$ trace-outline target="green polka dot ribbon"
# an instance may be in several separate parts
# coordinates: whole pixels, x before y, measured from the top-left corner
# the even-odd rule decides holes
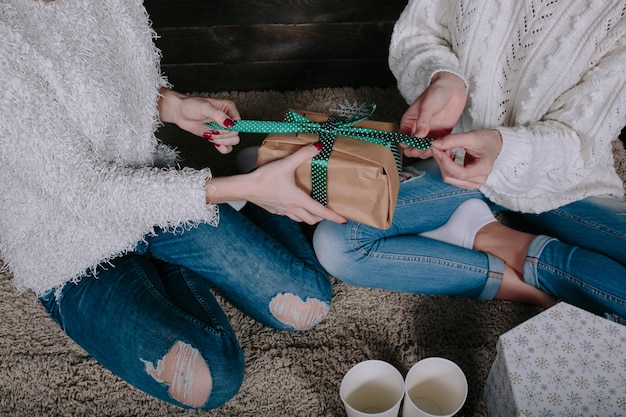
[[[391,151],[394,156],[399,173],[402,169],[399,146],[401,144],[422,150],[428,149],[431,145],[432,138],[419,138],[401,133],[354,126],[360,122],[369,118],[375,112],[376,104],[365,104],[349,118],[331,115],[325,123],[317,123],[293,111],[288,111],[282,121],[236,120],[231,128],[225,128],[214,122],[206,123],[209,128],[219,130],[227,130],[248,133],[287,134],[309,133],[318,135],[320,141],[324,146],[318,155],[313,158],[311,167],[312,171],[312,197],[322,204],[327,206],[327,179],[328,163],[336,137],[340,136],[347,137],[383,146]]]

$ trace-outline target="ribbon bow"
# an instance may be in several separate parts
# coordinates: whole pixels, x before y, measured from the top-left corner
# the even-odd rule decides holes
[[[282,121],[235,120],[234,126],[227,128],[221,126],[214,122],[205,123],[210,129],[235,131],[245,133],[289,134],[308,133],[317,134],[324,147],[312,160],[312,197],[326,206],[327,202],[326,190],[328,163],[336,137],[341,136],[355,139],[383,146],[391,151],[394,156],[398,173],[403,169],[398,145],[402,144],[426,151],[431,145],[432,138],[419,138],[405,134],[355,126],[360,122],[369,118],[375,112],[376,104],[366,104],[359,109],[348,119],[339,116],[331,115],[326,122],[322,123],[315,122],[293,111],[288,111]]]

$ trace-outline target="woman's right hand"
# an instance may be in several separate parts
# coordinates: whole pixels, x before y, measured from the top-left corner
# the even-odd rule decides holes
[[[238,132],[223,130],[207,130],[204,123],[213,121],[224,127],[231,127],[234,120],[241,119],[235,104],[229,100],[193,96],[182,94],[167,88],[159,89],[160,97],[158,104],[159,117],[162,122],[174,123],[182,129],[210,141],[220,153],[226,154],[232,151],[234,145],[238,144],[240,140]]]
[[[346,223],[346,219],[313,199],[303,190],[296,185],[295,178],[295,170],[302,163],[318,154],[321,149],[321,142],[305,146],[289,156],[262,166],[247,174],[224,177],[218,177],[207,180],[206,187],[206,203],[223,203],[229,201],[246,200],[255,204],[274,214],[284,215],[294,220],[314,224],[324,219],[338,223]]]
[[[467,99],[465,83],[461,78],[454,74],[447,72],[438,72],[432,78],[430,85],[414,102],[403,115],[400,124],[400,131],[417,137],[439,138],[448,135],[456,124],[464,109]],[[424,151],[414,148],[404,147],[404,154],[409,157],[426,159],[433,155],[430,149]]]

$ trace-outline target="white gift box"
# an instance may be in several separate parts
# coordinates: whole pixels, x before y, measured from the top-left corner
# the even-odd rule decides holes
[[[492,417],[619,416],[626,416],[626,327],[568,304],[561,302],[500,336],[497,345],[497,355],[485,385],[485,396],[488,413]]]

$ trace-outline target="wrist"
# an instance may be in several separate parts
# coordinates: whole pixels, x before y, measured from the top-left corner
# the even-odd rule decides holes
[[[462,77],[455,73],[446,71],[439,71],[435,72],[431,78],[430,85],[435,84],[441,82],[450,85],[450,84],[455,85],[464,91],[468,90],[467,89],[467,85],[465,81]]]
[[[497,145],[497,155],[499,155],[502,149],[503,145],[503,140],[502,135],[500,131],[496,129],[493,129],[493,132],[495,132],[494,139],[496,141]]]
[[[160,121],[166,123],[176,123],[178,111],[177,110],[184,95],[168,88],[162,87],[159,91],[160,96],[157,105]]]
[[[254,181],[247,181],[247,177],[251,174],[237,175],[210,178],[205,181],[205,198],[207,204],[219,204],[239,200],[245,200],[249,197],[249,193],[246,190],[247,185]]]

